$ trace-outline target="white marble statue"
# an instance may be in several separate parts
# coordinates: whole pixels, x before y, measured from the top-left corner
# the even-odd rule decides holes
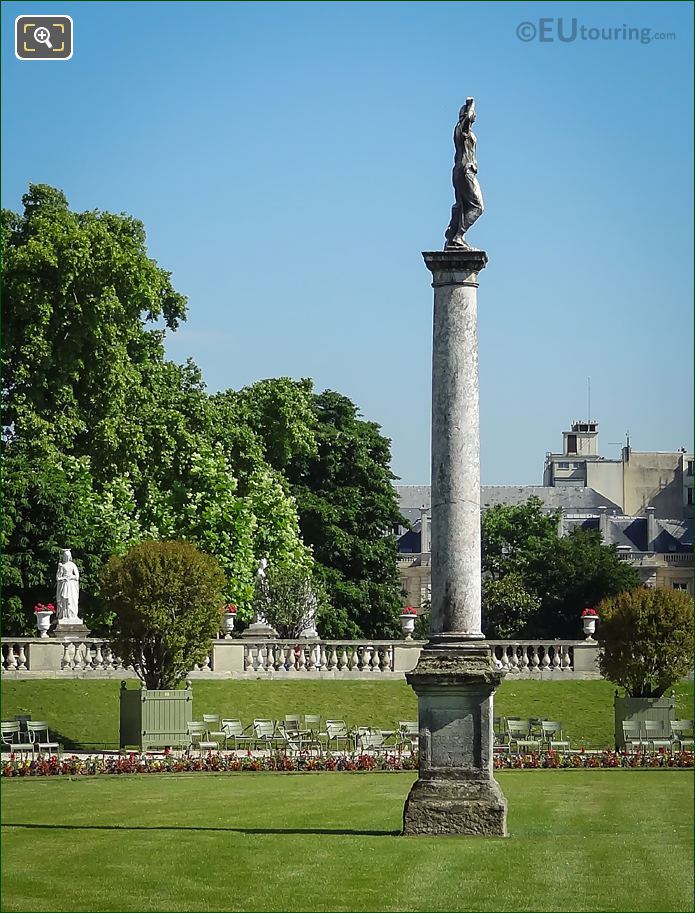
[[[71,551],[67,549],[62,551],[62,556],[57,568],[56,579],[57,584],[56,599],[56,614],[58,624],[83,624],[79,616],[78,606],[79,598],[79,571],[72,559]]]
[[[262,593],[262,600],[256,597],[254,625],[270,626],[260,606],[263,603],[267,604],[269,597],[266,570],[268,566],[268,559],[264,557],[260,559],[256,577],[257,592]]]
[[[305,602],[306,615],[303,621],[304,627],[300,632],[299,636],[303,638],[318,638],[318,633],[316,626],[316,614],[318,606],[318,600],[309,582],[307,584],[307,594]]]

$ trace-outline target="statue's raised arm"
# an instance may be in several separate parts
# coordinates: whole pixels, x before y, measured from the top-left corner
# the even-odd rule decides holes
[[[454,130],[454,140],[455,152],[452,176],[455,198],[455,202],[452,208],[451,219],[445,234],[446,239],[445,250],[453,249],[477,250],[467,243],[464,237],[465,233],[481,215],[484,209],[482,194],[477,178],[476,139],[472,126],[476,118],[475,102],[473,97],[468,97],[464,106],[460,109],[459,118]]]

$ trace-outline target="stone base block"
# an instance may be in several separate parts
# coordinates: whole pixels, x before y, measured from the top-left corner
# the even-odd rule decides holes
[[[54,628],[50,632],[52,636],[62,640],[74,640],[89,637],[90,633],[90,629],[80,620],[75,623],[64,623],[58,622]]]
[[[414,784],[406,801],[404,812],[403,835],[446,835],[507,837],[507,802],[498,784],[494,779],[470,780],[442,779],[419,779]]]
[[[241,636],[247,638],[251,637],[258,639],[275,639],[278,637],[278,633],[273,627],[268,624],[260,622],[254,622],[242,632]]]

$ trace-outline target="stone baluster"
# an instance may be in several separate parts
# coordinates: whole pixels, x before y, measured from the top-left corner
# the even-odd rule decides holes
[[[317,645],[317,652],[318,656],[317,661],[317,667],[319,671],[325,670],[327,666],[327,655],[325,646],[322,642]]]
[[[541,671],[547,671],[550,665],[549,649],[547,645],[543,645],[543,656],[541,662]]]
[[[209,654],[204,657],[201,669],[203,671],[211,671],[210,660],[211,659]]]
[[[513,644],[511,648],[511,665],[510,672],[513,674],[519,674],[519,659],[517,651],[518,649],[518,644]]]
[[[359,669],[360,659],[360,646],[353,644],[348,645],[349,652],[348,667],[348,671],[356,671]]]
[[[6,667],[8,671],[15,671],[17,668],[17,660],[15,654],[15,644],[9,644],[6,663]]]
[[[537,676],[540,671],[541,658],[540,657],[540,649],[538,644],[534,644],[532,649],[531,658],[531,672],[534,672]]]
[[[300,645],[298,649],[299,649],[298,665],[298,671],[302,672],[306,671],[307,662],[304,647]]]
[[[508,652],[509,649],[507,645],[500,646],[501,652],[500,658],[502,669],[505,674],[510,671],[510,664]]]
[[[270,669],[273,671],[279,671],[283,666],[283,649],[281,644],[272,644],[270,647]]]
[[[355,650],[356,658],[355,667],[356,671],[363,671],[364,667],[365,659],[365,649],[364,645],[356,645]]]
[[[243,647],[243,660],[244,672],[252,668],[252,661],[251,650],[248,645],[244,644]]]
[[[524,674],[528,672],[529,664],[528,650],[528,646],[524,644],[521,647],[520,668],[520,672]]]
[[[98,641],[95,647],[95,654],[93,664],[93,668],[98,669],[104,668],[104,660],[102,652],[102,644]]]
[[[560,651],[560,647],[556,645],[552,647],[553,651],[553,659],[552,661],[553,671],[557,671],[561,668]]]
[[[307,660],[306,665],[306,670],[311,672],[315,671],[315,654],[313,645],[306,645],[303,649],[306,653]]]
[[[364,650],[364,665],[363,667],[364,671],[369,672],[373,671],[373,667],[374,647],[370,644],[366,644]]]
[[[18,670],[27,670],[27,659],[25,649],[25,645],[21,643],[18,645],[18,649],[17,664]]]
[[[572,672],[572,660],[569,646],[562,646],[561,667],[562,671],[567,672]]]
[[[327,669],[330,671],[334,671],[338,666],[338,655],[336,647],[337,645],[333,644],[328,647]]]

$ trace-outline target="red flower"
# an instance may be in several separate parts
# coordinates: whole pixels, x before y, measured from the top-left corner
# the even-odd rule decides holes
[[[225,607],[225,612],[229,614],[236,614],[237,612],[237,606],[233,604],[227,604]]]
[[[408,607],[403,608],[401,614],[406,615],[417,615],[418,613],[416,608],[411,606],[406,606]]]
[[[599,617],[597,612],[593,607],[588,607],[583,610],[580,617]]]

